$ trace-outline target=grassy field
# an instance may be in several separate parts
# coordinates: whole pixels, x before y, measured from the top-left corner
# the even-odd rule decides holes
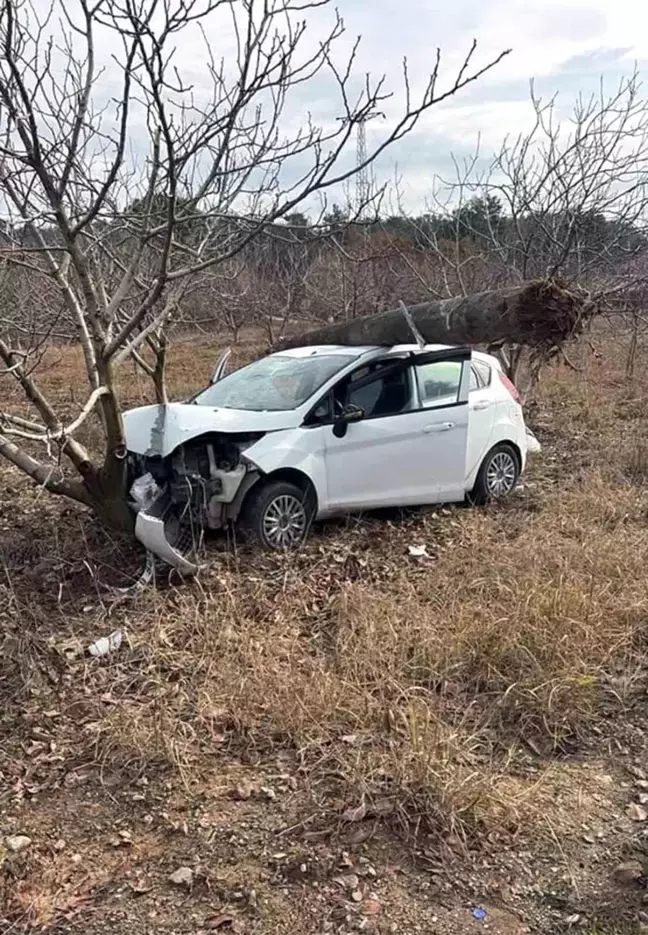
[[[32,842],[18,853],[0,849],[0,911],[13,931],[176,933],[218,930],[256,933],[385,932],[415,933],[636,932],[645,924],[643,865],[648,856],[642,798],[648,788],[646,641],[648,614],[648,380],[642,358],[631,382],[625,378],[623,343],[602,336],[572,353],[578,371],[562,365],[547,371],[527,415],[545,449],[531,466],[523,489],[506,505],[479,510],[443,509],[378,515],[324,526],[297,556],[271,556],[211,542],[209,571],[190,585],[167,580],[131,599],[112,588],[135,578],[142,563],[137,549],[111,538],[74,507],[44,496],[0,463],[0,836],[28,835]],[[219,346],[185,340],[172,350],[168,380],[172,396],[184,396],[205,381]],[[42,364],[42,380],[64,411],[85,397],[78,352],[70,348],[52,351]],[[120,626],[126,635],[121,649],[103,662],[87,658],[86,645]],[[135,371],[124,368],[119,390],[130,405],[146,400],[148,387]],[[167,878],[181,866],[191,869],[191,885],[174,884]],[[18,405],[6,377],[2,405]],[[238,362],[254,353],[250,341],[236,350]],[[427,557],[412,558],[408,546],[425,544]],[[635,860],[629,879],[618,868]]]

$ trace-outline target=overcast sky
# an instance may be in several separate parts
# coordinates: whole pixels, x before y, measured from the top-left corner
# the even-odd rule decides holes
[[[480,68],[510,47],[511,53],[483,77],[445,103],[426,112],[412,134],[389,150],[374,167],[377,182],[398,178],[404,205],[409,211],[423,210],[436,174],[447,178],[453,173],[453,156],[460,161],[470,157],[479,142],[485,160],[507,136],[516,136],[530,127],[534,115],[529,98],[529,81],[534,78],[536,92],[546,100],[557,94],[559,110],[566,118],[577,96],[598,91],[602,76],[606,90],[612,92],[623,77],[631,74],[636,64],[641,74],[648,69],[648,4],[643,0],[536,0],[535,6],[524,0],[336,0],[347,31],[336,45],[336,61],[342,65],[358,34],[362,37],[355,70],[360,80],[366,71],[377,77],[385,73],[387,86],[395,91],[393,100],[384,105],[387,121],[375,120],[366,127],[369,149],[402,108],[402,58],[407,55],[413,91],[422,89],[434,64],[437,46],[442,51],[439,91],[451,83],[474,39],[479,43],[473,65]],[[198,95],[210,93],[204,42],[207,37],[215,57],[233,63],[235,46],[231,25],[222,18],[203,22],[204,34],[197,28],[182,34],[175,61]],[[329,76],[319,75],[291,95],[283,122],[300,128],[308,111],[318,124],[335,126],[342,106]],[[119,75],[110,56],[119,50],[113,34],[99,41],[99,53],[106,68],[96,93],[107,100],[119,90]],[[332,4],[307,12],[306,48],[313,48],[326,36],[334,22],[335,10]],[[144,155],[151,143],[143,119],[133,116],[130,145]],[[353,165],[355,151],[352,145],[343,160],[343,167]],[[36,9],[46,10],[50,0],[33,0]]]
[[[516,135],[528,128],[533,116],[529,101],[529,80],[534,77],[536,90],[546,99],[557,93],[561,112],[567,114],[577,96],[599,91],[601,76],[610,92],[637,65],[641,73],[648,69],[648,4],[637,0],[536,0],[535,5],[523,0],[371,0],[340,0],[339,7],[350,33],[363,34],[362,63],[375,69],[386,68],[396,84],[398,56],[406,53],[418,76],[430,65],[436,46],[440,46],[448,59],[448,76],[474,36],[478,42],[478,60],[484,63],[508,47],[512,54],[476,83],[424,117],[415,133],[382,161],[376,173],[381,178],[393,169],[395,158],[406,196],[411,207],[425,198],[435,172],[452,173],[451,152],[461,159],[470,154],[481,136],[481,149],[485,154],[496,148],[506,134]],[[375,123],[367,132],[369,141],[380,129]]]

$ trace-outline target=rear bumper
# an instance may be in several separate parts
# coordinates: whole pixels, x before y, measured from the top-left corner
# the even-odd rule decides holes
[[[534,454],[539,453],[542,449],[540,443],[533,432],[527,428],[526,431],[526,445],[528,454]]]

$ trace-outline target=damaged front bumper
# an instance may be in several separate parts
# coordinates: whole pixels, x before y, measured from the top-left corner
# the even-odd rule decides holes
[[[170,503],[167,491],[159,486],[151,474],[147,473],[135,479],[131,487],[130,494],[132,505],[136,511],[135,534],[147,551],[184,574],[191,576],[198,573],[200,566],[191,560],[171,542],[167,534],[167,523]]]
[[[141,508],[137,515],[135,527],[135,534],[137,538],[148,551],[185,575],[192,576],[198,573],[200,566],[196,563],[190,561],[177,549],[173,546],[167,537],[164,518]]]
[[[141,407],[125,414],[125,437],[128,451],[129,501],[136,518],[135,532],[138,539],[153,554],[185,574],[195,574],[200,568],[195,558],[206,530],[219,530],[236,521],[244,498],[259,476],[259,468],[243,454],[265,435],[264,431],[219,431],[211,426],[214,420],[218,423],[218,410],[191,404],[169,404],[162,406]]]
[[[162,471],[159,464],[147,471],[141,460],[132,462],[133,474],[144,468],[145,472],[134,478],[130,490],[130,504],[136,514],[135,535],[148,551],[184,575],[196,575],[202,566],[194,559],[206,529],[219,530],[237,518],[243,499],[258,478],[259,470],[250,462],[241,463],[227,470],[219,468],[213,464],[213,456],[207,459],[209,463],[205,469],[206,477],[194,470],[174,470],[168,465]]]

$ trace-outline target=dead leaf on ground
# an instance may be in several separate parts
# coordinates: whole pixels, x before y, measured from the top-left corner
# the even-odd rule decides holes
[[[427,548],[425,544],[419,545],[412,545],[408,546],[408,552],[410,556],[415,557],[429,557],[428,555]]]
[[[207,918],[204,925],[211,930],[233,926],[235,919],[233,916],[227,915],[218,915]]]
[[[367,808],[364,800],[359,806],[347,808],[342,815],[342,819],[347,822],[359,822],[363,820],[367,813]]]
[[[353,873],[349,874],[345,874],[334,877],[334,882],[336,883],[345,889],[356,890],[359,884],[359,879],[357,875]]]
[[[32,842],[31,838],[22,834],[17,834],[19,835],[10,836],[5,839],[6,848],[10,851],[17,853],[30,846]]]
[[[250,799],[253,793],[253,788],[250,782],[246,780],[241,780],[237,785],[233,792],[233,797],[238,801],[246,801]]]
[[[380,799],[373,802],[368,811],[368,814],[373,817],[386,817],[392,814],[395,808],[395,804],[393,800],[388,799]]]
[[[615,880],[620,883],[626,885],[632,884],[640,880],[643,875],[643,868],[641,863],[637,860],[631,860],[623,863],[616,867],[612,875]]]
[[[632,821],[641,822],[648,820],[648,810],[641,805],[635,803],[631,803],[626,808],[626,814]]]
[[[184,886],[191,888],[194,878],[193,870],[189,867],[185,866],[181,866],[175,871],[169,875],[168,880],[175,885],[180,886]]]
[[[152,886],[148,884],[142,880],[136,880],[129,883],[131,889],[134,895],[144,895],[152,890]]]
[[[368,840],[374,834],[375,828],[375,823],[368,823],[352,830],[345,838],[346,844],[356,846]]]
[[[320,830],[304,832],[302,836],[303,840],[311,842],[317,842],[325,840],[330,837],[334,830],[334,827]]]

